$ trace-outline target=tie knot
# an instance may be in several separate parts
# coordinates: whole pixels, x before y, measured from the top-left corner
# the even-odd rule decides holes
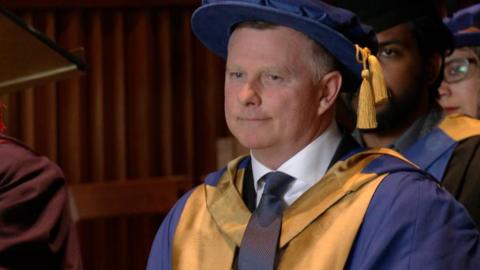
[[[268,194],[277,197],[282,197],[285,193],[289,185],[294,179],[294,178],[289,175],[282,172],[276,171],[274,172],[270,172],[263,176],[265,183],[263,194],[264,195]]]

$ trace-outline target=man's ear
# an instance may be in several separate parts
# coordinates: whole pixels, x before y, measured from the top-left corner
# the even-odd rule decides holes
[[[325,112],[332,108],[340,91],[342,84],[342,76],[339,71],[335,70],[324,75],[319,83],[320,99],[318,113],[320,115],[324,114]]]
[[[443,57],[439,54],[434,54],[428,59],[426,71],[427,76],[426,77],[428,85],[432,85],[436,80],[440,74],[440,72],[443,72],[442,67]]]

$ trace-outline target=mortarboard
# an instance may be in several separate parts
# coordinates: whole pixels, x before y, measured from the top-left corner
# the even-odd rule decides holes
[[[377,46],[375,35],[371,28],[361,24],[352,12],[331,6],[319,1],[309,1],[301,0],[295,1],[279,0],[265,1],[239,0],[235,1],[215,0],[204,0],[201,7],[196,10],[192,17],[192,27],[193,31],[203,44],[219,56],[225,58],[227,54],[228,39],[237,24],[247,21],[264,21],[289,27],[303,33],[320,44],[351,72],[359,78],[362,66],[355,61],[355,44],[375,50]]]
[[[321,45],[355,78],[359,81],[363,78],[359,101],[360,104],[365,104],[368,109],[362,111],[362,105],[359,106],[359,110],[366,113],[359,113],[357,125],[361,128],[374,128],[376,124],[374,103],[384,101],[387,97],[383,77],[380,66],[368,48],[375,52],[377,48],[377,42],[373,30],[368,26],[361,24],[355,14],[347,10],[332,6],[319,1],[298,0],[294,1],[284,0],[203,0],[201,6],[192,14],[192,31],[205,46],[221,57],[226,58],[229,37],[239,23],[250,21],[263,21],[292,28],[304,34]],[[342,89],[353,91],[357,89]]]
[[[480,46],[480,3],[472,6],[465,8],[453,14],[452,18],[445,18],[444,21],[447,26],[453,34],[455,42],[455,47]]]
[[[361,1],[357,0],[334,0],[333,5],[350,10],[357,14],[362,21],[363,22],[373,27],[376,32],[378,33],[395,26],[406,22],[425,17],[435,18],[439,20],[441,19],[436,9],[434,2],[430,0],[365,0]]]

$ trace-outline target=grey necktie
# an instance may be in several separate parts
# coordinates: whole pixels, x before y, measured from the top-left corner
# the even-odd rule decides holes
[[[281,226],[283,208],[284,208],[283,196],[289,185],[295,178],[281,172],[270,172],[263,177],[265,184],[264,190],[258,207],[253,213],[250,219],[243,237],[240,248],[238,258],[238,270],[261,270],[274,269],[276,252],[278,248],[278,243]]]

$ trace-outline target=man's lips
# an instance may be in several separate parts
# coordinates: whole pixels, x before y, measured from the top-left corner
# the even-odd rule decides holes
[[[266,117],[237,117],[237,120],[242,121],[248,121],[257,122],[270,120],[272,118]]]

